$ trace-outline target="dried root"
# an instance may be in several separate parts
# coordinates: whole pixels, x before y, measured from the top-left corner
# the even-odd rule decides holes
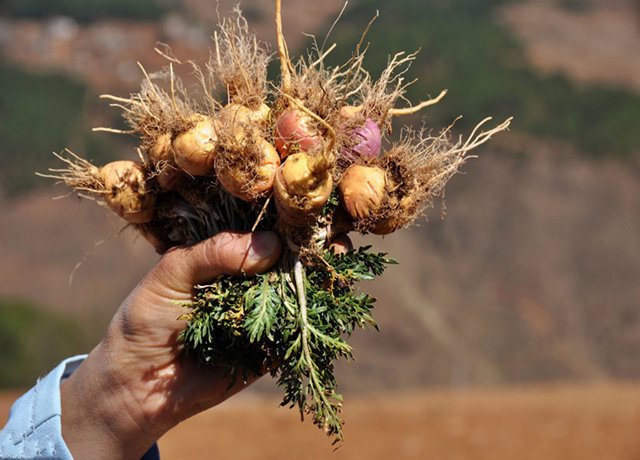
[[[57,180],[80,193],[88,193],[92,195],[100,195],[104,193],[104,183],[100,175],[100,169],[95,166],[88,161],[80,157],[68,149],[63,152],[67,155],[55,153],[53,154],[67,166],[65,168],[53,169],[48,170],[51,174],[36,173],[40,176]]]
[[[220,84],[227,97],[228,103],[241,105],[254,110],[265,104],[267,95],[267,67],[271,58],[266,45],[258,41],[254,34],[250,34],[247,22],[241,14],[240,10],[236,6],[233,19],[225,19],[214,34],[214,50],[207,65],[207,73],[215,89]]]
[[[123,117],[132,129],[125,133],[136,133],[140,135],[142,149],[147,151],[155,147],[156,142],[159,137],[168,134],[173,135],[187,130],[193,125],[192,116],[198,112],[197,105],[187,97],[186,90],[180,78],[176,76],[171,64],[168,71],[159,72],[149,75],[140,63],[138,64],[145,78],[142,82],[140,91],[133,94],[128,98],[123,98],[107,94],[101,94],[101,98],[112,100],[111,106],[121,108]],[[94,131],[101,131],[118,132],[109,128],[95,128]],[[170,86],[168,93],[159,83]]]

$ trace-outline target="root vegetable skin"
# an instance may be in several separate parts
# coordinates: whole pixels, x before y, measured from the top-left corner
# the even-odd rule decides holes
[[[259,139],[257,143],[262,156],[262,160],[259,166],[257,166],[254,172],[255,176],[252,182],[248,182],[245,174],[241,171],[237,169],[225,169],[217,172],[217,178],[220,183],[229,193],[235,197],[246,201],[250,201],[270,190],[273,186],[278,167],[280,166],[280,157],[276,150],[269,142],[264,139]]]
[[[354,145],[342,148],[342,154],[351,161],[355,162],[363,160],[367,161],[377,158],[380,152],[382,141],[382,134],[380,128],[376,122],[369,118],[366,118],[363,124],[351,131],[351,135],[354,141]],[[340,108],[340,117],[343,122],[351,122],[352,127],[356,118],[361,116],[362,106],[344,106]]]
[[[319,189],[324,182],[325,177],[328,176],[327,170],[318,167],[318,160],[304,153],[292,154],[280,169],[279,174],[282,179],[282,183],[286,186],[288,192],[294,195],[315,197],[314,193]]]
[[[173,155],[172,150],[172,137],[171,133],[164,133],[157,138],[154,144],[148,151],[148,156],[152,163],[155,165],[161,162],[174,163]]]
[[[381,147],[382,139],[380,129],[376,123],[371,119],[367,119],[363,125],[352,132],[352,136],[354,139],[359,141],[356,145],[342,150],[343,155],[344,155],[352,161],[362,160],[367,161],[375,159],[379,155]]]
[[[329,198],[332,190],[333,181],[326,163],[316,157],[312,157],[304,153],[291,154],[277,171],[274,186],[274,193],[278,210],[282,218],[289,224],[294,227],[306,226],[316,213],[320,211]]]
[[[153,217],[155,202],[155,195],[148,190],[145,174],[142,165],[136,162],[123,160],[109,163],[100,169],[99,174],[104,183],[104,199],[109,208],[129,223],[140,224],[150,222]]]
[[[350,238],[345,234],[340,234],[333,238],[329,246],[329,250],[331,250],[336,254],[346,254],[349,250],[353,249],[353,244]]]
[[[158,137],[152,147],[148,149],[147,154],[150,161],[155,167],[156,179],[161,188],[168,190],[174,190],[184,174],[182,170],[177,167],[173,154],[172,143],[172,133],[164,133]]]
[[[217,147],[217,136],[214,122],[210,118],[201,115],[197,115],[193,118],[197,120],[194,126],[190,129],[176,136],[172,143],[175,161],[178,166],[187,173],[194,176],[206,175],[213,169],[215,157],[215,151]]]
[[[219,118],[222,123],[228,123],[233,125],[235,129],[242,129],[253,124],[266,124],[271,116],[271,110],[266,104],[262,104],[256,109],[252,109],[242,105],[233,103],[228,104],[221,110]]]
[[[259,182],[261,185],[259,192],[268,191],[273,185],[275,179],[275,175],[281,163],[278,153],[275,148],[270,143],[263,139],[259,142],[264,155],[263,157],[264,161],[261,166],[258,167],[256,172],[260,178]]]
[[[274,136],[274,141],[277,149],[283,159],[297,151],[308,152],[322,145],[322,140],[319,133],[312,128],[312,118],[308,115],[300,110],[296,109],[289,109],[279,119],[276,125]]]
[[[379,209],[385,196],[386,180],[386,176],[385,171],[377,167],[358,165],[352,165],[345,173],[344,177],[340,183],[339,188],[342,198],[343,206],[354,220],[362,219],[366,218]]]

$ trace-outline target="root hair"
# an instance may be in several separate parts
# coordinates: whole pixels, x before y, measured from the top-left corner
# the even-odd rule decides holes
[[[233,11],[234,18],[223,19],[213,38],[214,46],[206,67],[210,82],[219,90],[221,85],[227,96],[228,102],[239,104],[255,109],[265,102],[267,95],[267,67],[271,59],[266,44],[258,41],[255,35],[250,33],[247,21],[242,15],[240,10],[237,6]]]
[[[494,134],[508,129],[511,118],[485,132],[480,130],[492,118],[487,118],[478,124],[466,139],[461,136],[454,140],[451,134],[452,124],[435,136],[424,128],[418,131],[407,129],[402,133],[401,138],[388,152],[377,161],[378,166],[384,169],[387,175],[387,196],[380,209],[368,218],[356,223],[356,230],[361,232],[388,233],[408,226],[416,220],[427,208],[432,206],[435,198],[444,198],[445,186],[451,177],[460,171],[460,167],[469,159],[476,157],[469,152],[487,142]]]

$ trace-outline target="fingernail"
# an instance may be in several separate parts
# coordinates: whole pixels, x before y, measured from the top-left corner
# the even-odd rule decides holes
[[[258,261],[269,258],[274,255],[275,252],[279,250],[280,244],[280,240],[278,236],[275,232],[266,231],[264,232],[257,232],[252,235],[251,243],[247,255],[250,260]]]
[[[333,250],[336,255],[341,254],[346,254],[349,250],[353,249],[353,244],[350,238],[345,234],[340,234],[334,238],[329,247],[329,248]]]

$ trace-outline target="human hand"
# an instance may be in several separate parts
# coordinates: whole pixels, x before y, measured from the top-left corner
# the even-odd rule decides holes
[[[123,303],[115,315],[104,338],[79,367],[61,386],[62,435],[75,458],[140,458],[156,440],[177,423],[201,411],[220,403],[250,383],[239,381],[227,390],[230,382],[219,368],[202,368],[183,356],[176,338],[185,325],[176,319],[185,312],[176,304],[192,300],[194,286],[208,282],[223,274],[250,275],[267,270],[278,260],[282,247],[277,235],[271,232],[248,234],[224,232],[189,248],[178,248],[168,251]]]

